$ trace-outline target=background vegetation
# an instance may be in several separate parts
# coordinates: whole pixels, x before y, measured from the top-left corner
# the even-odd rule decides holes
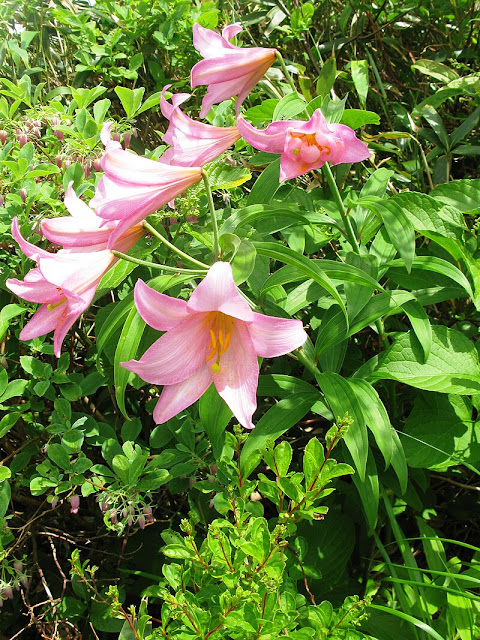
[[[480,94],[478,6],[469,0],[359,2],[276,0],[196,3],[173,0],[26,3],[4,0],[0,8],[0,259],[0,431],[2,458],[0,465],[0,634],[7,638],[186,638],[385,640],[474,640],[480,636],[479,473],[479,377],[480,267],[476,217],[480,210],[479,140]],[[99,133],[104,120],[115,119],[115,132],[138,153],[159,158],[166,125],[157,107],[161,89],[170,82],[176,92],[189,90],[189,70],[199,59],[190,38],[194,21],[212,29],[237,21],[244,25],[243,44],[279,49],[300,90],[293,93],[279,66],[273,66],[248,98],[247,117],[257,127],[320,107],[331,120],[352,126],[374,152],[369,162],[336,167],[336,180],[361,243],[358,254],[341,233],[336,202],[320,173],[278,186],[278,157],[252,151],[243,140],[209,168],[227,257],[234,250],[237,281],[266,314],[302,318],[311,339],[298,355],[262,364],[256,429],[248,435],[232,425],[230,412],[212,389],[193,407],[160,427],[150,417],[159,391],[118,367],[120,362],[139,355],[158,336],[141,322],[133,307],[132,289],[139,276],[170,295],[189,297],[191,279],[158,274],[154,263],[179,264],[154,238],[146,237],[133,252],[152,266],[120,262],[101,282],[94,304],[66,340],[61,358],[55,359],[50,335],[22,344],[17,336],[34,306],[13,297],[4,284],[9,277],[22,277],[31,267],[10,236],[10,223],[16,215],[27,238],[46,247],[36,230],[41,218],[64,214],[63,198],[69,180],[87,203],[98,181]],[[151,217],[153,225],[180,248],[201,259],[211,247],[205,195],[200,187],[188,191],[175,207]],[[208,115],[211,124],[234,125],[231,103],[221,103]],[[187,107],[196,118],[203,91],[196,89]]]

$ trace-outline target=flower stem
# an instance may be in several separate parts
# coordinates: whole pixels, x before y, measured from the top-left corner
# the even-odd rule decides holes
[[[220,254],[219,237],[218,227],[216,218],[215,209],[210,183],[207,175],[205,171],[202,171],[202,176],[204,184],[209,207],[209,210],[212,224],[213,234],[213,258],[214,262],[218,260]]]
[[[112,251],[113,254],[118,258],[140,265],[149,267],[160,270],[178,273],[190,274],[195,275],[201,275],[203,276],[208,269],[208,267],[203,268],[194,270],[178,268],[165,265],[162,265],[144,260],[139,259],[117,251]]]
[[[352,225],[345,208],[337,185],[330,167],[328,163],[325,163],[322,168],[323,173],[326,178],[333,196],[337,209],[341,216],[347,237],[355,253],[360,254],[359,245],[354,233]]]
[[[297,89],[290,73],[288,70],[281,54],[278,50],[276,54],[277,59],[282,69],[284,75],[287,81],[293,92],[297,93]]]
[[[161,241],[164,245],[184,259],[204,269],[208,269],[210,267],[202,262],[197,260],[185,253],[167,240],[167,239],[151,225],[148,222],[144,222],[144,228],[150,232],[154,236]]]

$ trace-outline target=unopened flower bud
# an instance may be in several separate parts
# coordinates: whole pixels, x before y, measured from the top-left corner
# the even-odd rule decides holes
[[[197,223],[198,221],[198,217],[195,215],[190,215],[186,216],[186,221],[190,223]]]
[[[1,209],[4,205],[4,196],[0,194],[0,207]]]
[[[128,517],[127,523],[128,527],[131,527],[133,523],[133,517],[134,516],[130,515]]]
[[[5,144],[8,135],[7,131],[3,130],[0,130],[0,142],[3,144]]]
[[[67,158],[64,163],[65,172],[67,169],[68,171],[68,169],[71,165],[71,160],[68,158]]]
[[[56,126],[60,124],[60,119],[56,116],[51,119],[51,123],[52,127]]]
[[[59,501],[59,500],[58,496],[53,496],[53,498],[51,502],[51,508],[54,509],[55,509]]]
[[[36,128],[41,128],[42,124],[41,120],[37,119],[33,121],[33,126]]]
[[[27,588],[29,583],[28,578],[25,574],[21,579],[22,586],[26,589]]]
[[[28,140],[27,134],[22,132],[23,133],[17,133],[17,138],[21,149],[27,142]]]
[[[109,516],[110,520],[113,524],[116,524],[118,522],[117,517],[117,513],[115,509],[112,509],[110,512]]]
[[[177,217],[170,217],[169,220],[169,224],[172,225],[176,224],[178,220]]]
[[[63,165],[63,159],[61,155],[57,155],[56,160],[56,164],[59,169],[61,169]]]
[[[23,187],[22,187],[19,192],[19,194],[23,202],[26,202],[27,196],[27,192],[25,188]]]
[[[129,148],[131,139],[131,133],[128,132],[124,134],[123,142],[124,140],[124,148],[127,149]]]
[[[144,516],[142,515],[138,517],[138,524],[141,530],[142,528],[142,531],[145,527],[146,521]]]
[[[10,585],[6,585],[2,590],[2,594],[1,594],[3,599],[13,599],[13,591]]]
[[[64,132],[59,130],[54,130],[53,133],[56,138],[60,141],[63,141],[64,137]]]
[[[103,500],[101,503],[101,510],[104,515],[108,509],[108,504],[106,500]]]
[[[112,135],[112,139],[117,142],[120,142],[120,133],[118,132],[114,132]]]
[[[96,158],[93,162],[93,166],[96,172],[98,172],[102,170],[101,164],[101,160],[100,158]]]
[[[136,128],[133,128],[132,131],[132,135],[137,138],[138,138],[138,132]]]
[[[151,507],[144,507],[142,511],[145,516],[146,522],[150,523],[154,522],[153,514],[152,509]]]
[[[70,513],[74,514],[78,513],[80,498],[78,495],[75,494],[70,497],[69,501],[71,506]]]
[[[0,608],[3,607],[3,600],[0,596]]]
[[[18,573],[22,573],[23,571],[23,566],[22,562],[18,561],[15,561],[13,566]]]

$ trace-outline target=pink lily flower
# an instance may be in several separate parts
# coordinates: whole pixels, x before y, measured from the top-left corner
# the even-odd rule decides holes
[[[191,86],[208,85],[207,93],[202,102],[200,117],[204,119],[213,105],[237,95],[236,110],[237,115],[246,96],[263,76],[276,59],[276,49],[256,47],[250,48],[238,47],[230,43],[230,39],[243,30],[240,24],[235,23],[225,27],[220,35],[197,24],[193,25],[193,43],[204,59],[196,64],[191,71]]]
[[[190,94],[183,93],[172,96],[172,105],[164,97],[164,93],[172,85],[167,85],[162,92],[160,103],[162,114],[171,122],[163,138],[171,146],[160,159],[161,162],[183,166],[202,166],[218,157],[241,137],[237,127],[218,127],[195,121],[183,113],[179,106],[189,98]]]
[[[145,353],[139,361],[133,360],[120,364],[148,382],[164,386],[153,415],[157,424],[165,422],[200,398],[212,382],[241,425],[249,429],[253,428],[252,416],[256,408],[256,395],[259,371],[257,357],[273,357],[285,354],[301,346],[308,339],[300,321],[266,316],[253,312],[234,284],[230,263],[217,262],[209,270],[206,276],[192,294],[188,302],[156,292],[139,279],[135,287],[135,304],[142,318],[155,329],[165,332]]]
[[[311,170],[321,168],[327,161],[332,165],[357,162],[367,159],[370,155],[367,145],[356,137],[355,132],[347,125],[327,123],[321,110],[317,108],[309,121],[279,121],[271,123],[265,130],[258,130],[241,117],[237,118],[237,126],[243,138],[256,149],[273,153],[280,153],[280,182],[297,177]]]
[[[90,204],[95,210],[96,215],[107,220],[119,220],[118,224],[109,237],[107,248],[111,249],[122,235],[130,228],[138,224],[149,215],[170,201],[197,182],[202,178],[202,167],[182,167],[168,165],[135,155],[122,149],[120,143],[113,141],[108,138],[112,122],[104,124],[102,132],[102,140],[107,148],[101,159],[101,167],[105,173],[98,184],[96,193]]]
[[[72,186],[74,181],[71,181],[68,186],[64,201],[65,206],[71,215],[52,219],[44,219],[41,223],[41,229],[44,236],[53,243],[60,245],[75,248],[77,252],[82,248],[88,251],[97,251],[106,249],[111,235],[118,225],[118,221],[106,221],[95,214],[93,210],[76,195]],[[143,236],[143,229],[141,223],[128,228],[115,242],[111,249],[126,252]]]
[[[62,343],[67,333],[78,318],[88,307],[91,303],[101,278],[118,260],[111,251],[106,249],[94,251],[89,247],[75,247],[52,254],[26,241],[21,235],[17,218],[13,219],[12,226],[12,234],[25,255],[35,261],[38,266],[28,272],[23,281],[13,278],[6,280],[7,287],[18,296],[30,302],[41,303],[40,307],[24,327],[19,336],[21,340],[28,340],[47,334],[53,329],[54,333],[54,353],[59,358]],[[128,250],[134,243],[124,240],[123,249]]]

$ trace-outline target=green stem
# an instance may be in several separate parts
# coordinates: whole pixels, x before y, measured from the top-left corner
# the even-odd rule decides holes
[[[150,267],[155,269],[177,273],[180,273],[196,275],[204,275],[208,268],[193,270],[178,268],[154,263],[139,259],[117,251],[112,251],[113,254],[118,258],[140,265]]]
[[[323,173],[326,178],[333,196],[337,209],[341,216],[347,237],[355,253],[360,254],[360,250],[359,245],[354,233],[352,225],[345,208],[337,185],[329,164],[325,163],[322,168]]]
[[[216,218],[215,209],[210,183],[207,175],[205,171],[203,171],[202,176],[205,188],[213,230],[213,258],[214,262],[218,260],[220,254],[219,237],[218,227]]]
[[[313,361],[310,360],[304,353],[301,348],[292,353],[292,356],[304,365],[304,367],[308,369],[314,376],[321,373],[320,371]]]
[[[287,81],[293,92],[297,93],[297,89],[289,71],[288,70],[282,56],[280,52],[277,51],[276,54],[277,59],[281,67],[285,77]]]
[[[204,269],[208,269],[210,267],[202,262],[195,259],[188,255],[171,243],[159,232],[151,225],[148,222],[144,222],[144,228],[150,232],[154,236],[158,239],[166,246],[172,251],[176,253],[181,257],[186,260]]]

